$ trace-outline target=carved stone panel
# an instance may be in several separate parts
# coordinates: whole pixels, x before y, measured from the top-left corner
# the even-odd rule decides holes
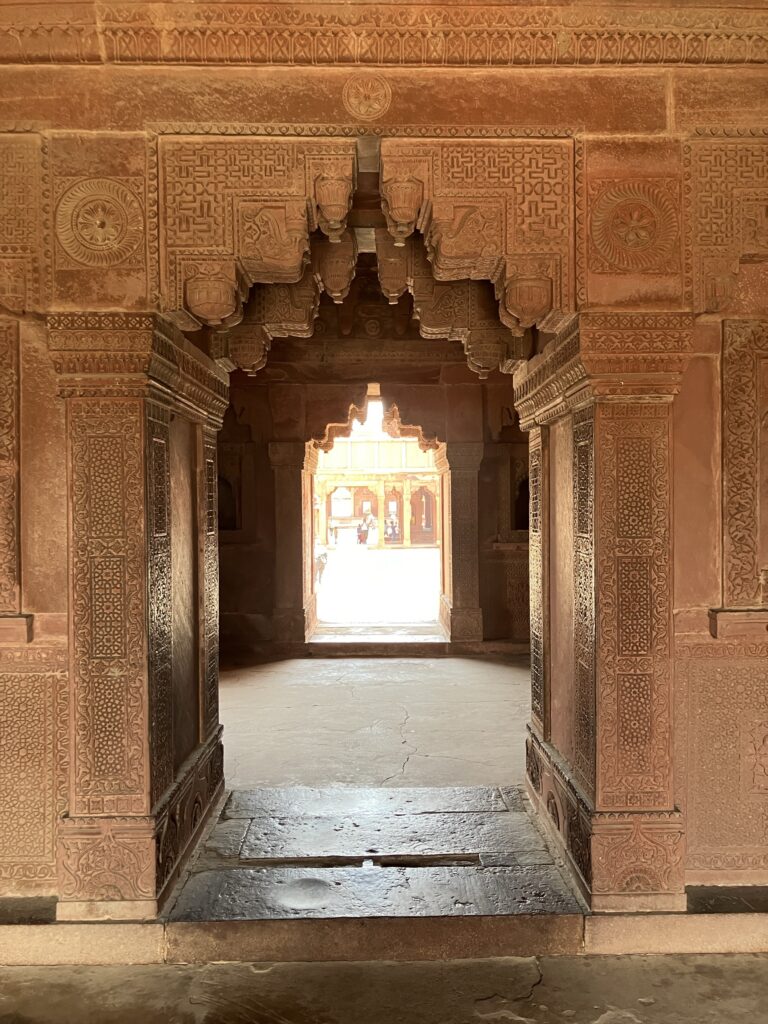
[[[574,769],[578,780],[590,797],[594,796],[595,774],[595,714],[595,568],[594,545],[594,434],[593,407],[578,411],[574,416],[573,449],[574,622],[574,678],[575,682],[573,735],[574,757]]]
[[[501,319],[516,330],[544,317],[550,308],[573,309],[574,293],[571,273],[573,249],[573,149],[570,140],[435,141],[415,143],[394,139],[382,140],[382,192],[389,228],[396,240],[407,237],[416,227],[423,232],[436,280],[487,279],[495,284]]]
[[[694,308],[698,311],[754,314],[768,310],[764,297],[767,251],[762,227],[764,212],[768,203],[768,139],[721,139],[691,140],[684,147],[689,229],[687,244],[692,251],[694,262]]]
[[[161,294],[164,308],[182,329],[195,329],[200,322],[207,322],[204,309],[189,301],[189,287],[198,279],[215,277],[221,282],[218,303],[233,317],[245,293],[244,289],[255,282],[291,284],[300,281],[309,258],[309,233],[318,228],[336,242],[344,231],[355,175],[355,143],[349,140],[323,139],[309,141],[207,136],[203,138],[163,137],[159,144],[159,203],[164,212],[161,245]]]
[[[201,669],[200,676],[202,688],[201,701],[201,739],[208,739],[218,726],[219,596],[219,578],[217,460],[216,433],[207,429],[201,429],[201,463],[199,471],[201,498],[199,506],[200,510],[198,525],[202,555],[200,588],[201,602]]]
[[[144,438],[143,402],[129,399],[72,399],[69,405],[69,452],[72,495],[70,530],[72,585],[72,671],[74,728],[72,812],[76,815],[149,813],[149,767],[145,758],[148,714],[146,680],[146,592]]]
[[[152,802],[153,807],[173,780],[173,758],[172,657],[173,653],[171,529],[169,436],[169,410],[153,404],[147,407],[147,442],[146,465],[148,505],[148,641],[149,663],[149,737],[151,766]]]
[[[154,212],[148,210],[149,155],[145,136],[119,135],[84,136],[63,134],[52,137],[46,144],[46,179],[51,191],[45,226],[51,240],[53,309],[114,308],[143,310],[147,308],[156,289],[156,249]]]
[[[671,657],[670,444],[669,406],[665,403],[598,405],[596,414],[595,453],[596,492],[597,714],[598,774],[596,788],[597,809],[665,809],[671,806]]]
[[[66,649],[62,647],[4,648],[0,657],[0,719],[4,723],[3,741],[0,745],[0,772],[4,781],[0,793],[0,812],[6,825],[0,832],[0,887],[5,895],[54,891],[56,872],[56,831],[58,820],[67,807],[68,709]]]
[[[722,371],[723,385],[723,468],[724,472],[723,543],[724,563],[723,602],[726,607],[755,607],[762,604],[761,573],[768,565],[768,512],[760,481],[764,480],[768,462],[766,447],[765,420],[768,415],[768,396],[765,369],[768,365],[768,321],[725,321]]]
[[[13,312],[40,309],[43,301],[43,253],[41,224],[42,200],[42,170],[40,138],[30,134],[1,134],[0,139],[0,250],[0,306]]]
[[[0,613],[7,615],[17,614],[20,610],[19,487],[19,343],[18,322],[11,320],[0,320]]]
[[[529,599],[530,603],[531,689],[532,718],[540,730],[544,730],[545,714],[545,617],[549,615],[545,607],[544,578],[544,538],[543,519],[547,511],[543,504],[544,469],[543,462],[543,438],[541,430],[532,430],[530,435],[529,462],[530,513],[529,518],[529,549],[530,571]]]
[[[681,703],[679,714],[681,731],[684,723],[685,803],[688,839],[687,869],[693,879],[712,882],[720,871],[730,884],[766,884],[768,877],[768,644],[706,641],[699,643],[677,643],[677,670]]]

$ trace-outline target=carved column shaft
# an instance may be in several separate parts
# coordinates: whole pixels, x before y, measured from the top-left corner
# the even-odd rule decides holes
[[[269,455],[274,475],[275,495],[275,601],[273,615],[273,638],[277,641],[303,643],[306,637],[305,604],[305,559],[310,559],[311,551],[305,554],[305,462],[307,455],[305,442],[295,441],[274,441],[269,443]]]
[[[49,318],[49,342],[67,410],[71,587],[70,600],[70,705],[72,742],[68,813],[61,822],[58,839],[59,901],[56,914],[63,919],[152,917],[223,782],[218,716],[207,695],[218,686],[217,663],[212,659],[199,696],[208,721],[205,740],[176,774],[173,718],[173,597],[171,467],[171,419],[174,414],[218,427],[226,402],[227,384],[212,364],[155,318],[147,315],[85,314]],[[216,585],[215,502],[197,519],[204,529],[212,523],[214,546],[202,563],[201,589],[207,596]],[[208,622],[201,629],[206,647],[211,630]]]
[[[532,792],[555,825],[595,909],[677,909],[683,906],[683,823],[673,801],[671,700],[672,692],[671,410],[690,343],[691,318],[685,314],[582,314],[579,334],[574,322],[561,325],[543,352],[515,375],[516,402],[524,428],[531,429],[531,581],[546,580],[546,536],[543,557],[538,554],[536,470],[540,440],[534,428],[565,420],[569,429],[559,432],[560,461],[570,443],[572,520],[557,516],[559,558],[572,549],[572,586],[551,594],[561,622],[573,621],[573,649],[564,665],[566,681],[552,679],[560,709],[556,739],[542,721],[547,706],[537,677],[545,663],[547,641],[537,642],[538,598],[532,600],[533,730],[529,741],[528,772]],[[568,496],[560,480],[558,509]],[[563,577],[562,565],[551,586]]]
[[[448,442],[445,447],[444,457],[447,468],[444,475],[444,485],[450,492],[449,526],[451,551],[452,581],[450,601],[450,637],[452,641],[481,641],[483,636],[482,615],[480,604],[479,580],[478,491],[478,473],[484,450],[483,442]]]

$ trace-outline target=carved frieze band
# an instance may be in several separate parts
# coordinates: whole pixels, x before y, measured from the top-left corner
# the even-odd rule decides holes
[[[43,256],[43,242],[41,230],[42,211],[40,138],[36,134],[0,134],[0,238],[0,308],[17,313],[39,308],[42,299],[41,282],[41,264]]]
[[[474,5],[468,10],[432,4],[394,5],[295,4],[289,11],[280,4],[201,3],[177,12],[173,4],[143,2],[128,6],[105,3],[68,8],[66,22],[51,3],[41,11],[19,8],[0,38],[0,59],[12,63],[87,63],[225,65],[463,66],[746,65],[765,63],[768,58],[768,24],[761,10],[740,10],[719,22],[702,11],[672,6],[628,9],[593,6],[513,7],[498,4]],[[372,86],[362,95],[373,117],[381,104]]]
[[[630,404],[598,404],[595,423],[595,466],[598,513],[595,526],[597,594],[597,747],[599,755],[595,805],[602,810],[663,809],[671,808],[670,634],[671,630],[670,437],[670,406],[666,403]]]
[[[145,756],[148,717],[146,675],[147,567],[145,537],[145,440],[143,402],[133,399],[71,399],[68,405],[69,458],[71,486],[70,545],[72,564],[71,639],[74,733],[71,810],[74,815],[145,814],[149,809],[148,765]]]
[[[723,600],[726,607],[755,607],[761,604],[761,570],[767,568],[765,560],[768,544],[765,539],[768,528],[768,508],[761,507],[760,481],[764,479],[768,462],[765,419],[768,414],[768,321],[725,321],[724,329],[722,372],[723,394],[723,520],[724,526],[723,549]]]
[[[19,486],[19,324],[13,320],[0,320],[0,613],[7,615],[17,614],[20,610]]]

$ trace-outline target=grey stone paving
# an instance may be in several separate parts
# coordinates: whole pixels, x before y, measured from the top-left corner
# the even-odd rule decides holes
[[[698,956],[551,957],[421,963],[371,963],[217,964],[192,966],[0,968],[0,1024],[198,1024],[528,1024],[764,1024],[768,1019],[768,957],[754,955]]]
[[[580,914],[584,910],[533,821],[521,791],[513,787],[415,788],[389,789],[338,787],[319,789],[300,787],[231,793],[218,822],[210,830],[187,878],[167,912],[172,921],[211,921],[304,918],[469,916],[543,914]]]

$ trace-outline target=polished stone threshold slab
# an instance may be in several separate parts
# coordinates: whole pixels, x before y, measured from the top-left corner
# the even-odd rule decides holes
[[[229,796],[222,814],[222,819],[253,818],[269,815],[284,816],[320,816],[365,814],[387,816],[394,816],[448,813],[524,811],[525,807],[521,791],[514,787],[400,787],[394,788],[376,787],[336,786],[323,788],[300,787],[260,788],[256,790],[235,790]]]
[[[453,867],[382,868],[368,865],[360,868],[329,868],[221,869],[196,872],[185,885],[169,916],[171,921],[263,920],[295,918],[334,918],[478,916],[532,914],[580,914],[583,909],[554,864],[531,867]]]

